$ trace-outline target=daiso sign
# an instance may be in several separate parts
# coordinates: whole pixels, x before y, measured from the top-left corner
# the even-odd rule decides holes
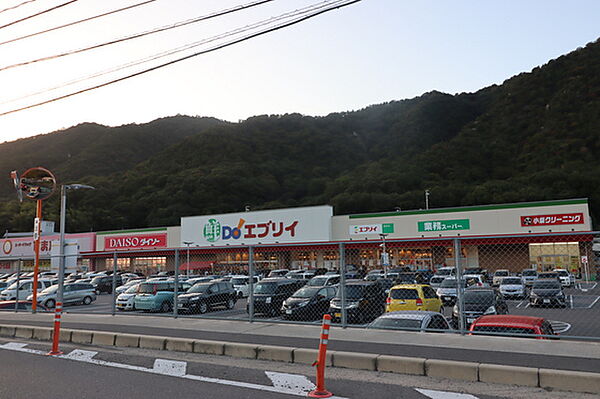
[[[105,237],[104,242],[105,246],[105,250],[119,250],[134,249],[157,248],[163,248],[167,246],[167,233],[162,233],[160,234],[150,234],[128,235]]]
[[[182,217],[181,228],[181,242],[193,242],[196,246],[209,245],[249,245],[256,244],[313,241],[329,241],[331,237],[331,219],[333,211],[331,206],[319,206],[315,207],[307,207],[217,215],[190,217]]]

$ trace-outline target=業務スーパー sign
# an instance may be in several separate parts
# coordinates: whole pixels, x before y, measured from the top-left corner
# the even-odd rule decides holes
[[[419,232],[447,231],[454,230],[470,230],[470,219],[458,219],[456,220],[451,220],[429,221],[422,221],[417,223]]]

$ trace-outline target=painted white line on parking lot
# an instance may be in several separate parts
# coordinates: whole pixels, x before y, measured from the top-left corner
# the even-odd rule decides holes
[[[600,301],[600,296],[597,296],[596,298],[588,308],[592,308],[598,301],[599,299]]]
[[[307,393],[316,389],[316,387],[306,376],[300,375],[273,372],[265,371],[266,375],[272,382],[274,387],[278,387],[286,389],[292,391],[296,391],[299,393],[307,394]]]
[[[177,378],[181,378],[208,383],[212,383],[240,388],[250,389],[302,397],[306,397],[309,391],[308,385],[304,380],[309,380],[304,376],[287,374],[285,377],[275,375],[279,373],[271,373],[278,382],[276,386],[272,386],[236,381],[185,374],[187,363],[160,359],[156,359],[153,368],[148,368],[132,365],[93,359],[97,352],[80,350],[77,349],[68,354],[55,356],[52,357],[92,364],[155,374],[167,375]],[[10,342],[4,345],[0,345],[0,349],[22,352],[46,356],[47,352],[25,348],[26,344],[15,342]],[[342,397],[332,396],[333,399],[348,399]],[[284,378],[288,378],[288,384],[284,383]],[[296,378],[290,379],[292,375]]]
[[[567,332],[571,327],[571,324],[570,324],[566,322],[550,320],[550,323],[554,332],[559,334]]]
[[[573,297],[572,295],[568,295],[570,296],[570,306],[572,310],[573,308]]]
[[[424,395],[432,399],[478,399],[477,397],[469,394],[456,393],[452,392],[441,391],[422,389],[414,389]]]

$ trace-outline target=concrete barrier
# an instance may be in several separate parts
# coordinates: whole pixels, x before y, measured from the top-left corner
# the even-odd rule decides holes
[[[118,347],[131,347],[135,348],[139,347],[140,336],[138,335],[133,334],[117,333],[115,336],[115,343],[114,345]]]
[[[339,367],[375,371],[377,368],[377,359],[378,355],[374,354],[360,353],[347,352],[343,352],[335,351],[333,354],[333,367]]]
[[[257,355],[257,345],[252,344],[236,343],[225,343],[224,350],[224,355],[234,357],[247,358],[252,359],[256,359]]]
[[[167,338],[165,346],[166,350],[176,351],[183,352],[193,352],[194,344],[194,340],[190,339],[176,338]]]
[[[39,327],[35,327],[33,330],[33,338],[39,340],[47,341],[51,340],[53,332],[52,328]]]
[[[92,340],[92,344],[97,345],[109,346],[113,346],[115,343],[115,338],[116,334],[112,333],[100,332],[94,332],[93,335]]]
[[[290,363],[293,362],[293,348],[288,347],[276,346],[265,345],[257,347],[257,359],[264,360],[277,361],[286,362]]]
[[[216,341],[200,340],[194,340],[194,345],[193,352],[198,353],[216,355],[223,355],[224,353],[225,342]]]
[[[425,371],[427,376],[441,378],[456,379],[470,381],[478,381],[478,363],[465,362],[431,359],[427,359],[425,362]]]
[[[293,362],[295,363],[312,365],[317,359],[318,355],[318,350],[313,349],[299,348],[294,348],[293,351]],[[333,351],[328,351],[326,354],[326,366],[332,366],[333,362]]]
[[[10,337],[14,337],[15,335],[16,326],[3,325],[1,326],[0,327],[0,336]]]
[[[425,375],[425,358],[404,357],[381,355],[377,357],[377,371],[389,372],[401,374],[421,375]]]
[[[145,336],[140,336],[139,343],[139,348],[145,349],[164,350],[165,348],[166,338],[162,337],[151,336],[147,336],[143,335]]]
[[[535,387],[539,386],[538,369],[534,368],[514,366],[510,366],[493,364],[479,364],[479,381],[484,382],[525,386],[531,386]]]
[[[539,386],[543,388],[550,388],[559,390],[581,392],[600,394],[600,373],[596,373],[572,371],[561,370],[539,369]]]
[[[69,329],[62,329],[62,327],[59,333],[59,341],[62,342],[71,342],[71,339],[73,330]],[[53,338],[54,332],[52,332],[52,336],[51,340]]]
[[[91,344],[93,335],[94,334],[90,331],[83,331],[73,330],[71,333],[70,338],[71,336],[71,342],[75,343],[84,344]]]
[[[29,339],[33,338],[33,327],[24,327],[18,326],[17,328],[16,326],[14,337],[19,338]]]

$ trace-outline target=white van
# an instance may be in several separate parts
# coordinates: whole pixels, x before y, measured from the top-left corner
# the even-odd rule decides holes
[[[33,284],[33,279],[27,279],[23,280],[16,281],[0,293],[0,300],[26,300],[28,296],[32,294],[33,292],[32,288]],[[37,283],[37,291],[39,292],[52,285],[52,281],[47,279],[39,279]],[[19,296],[17,298],[17,291]],[[18,291],[17,289],[17,283],[18,285]]]

